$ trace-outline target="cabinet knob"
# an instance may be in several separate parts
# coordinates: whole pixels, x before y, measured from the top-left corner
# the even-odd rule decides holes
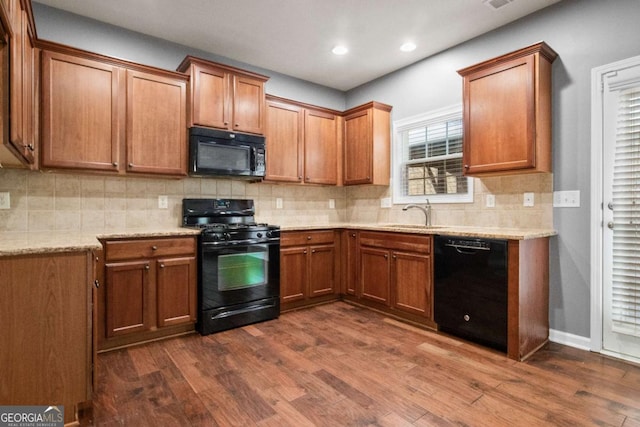
[[[354,234],[353,232],[351,235],[352,238],[355,238],[356,236],[355,232]]]
[[[114,162],[111,164],[115,167],[118,167],[119,163],[118,162]]]
[[[35,149],[33,144],[29,144],[25,145],[23,143],[23,147],[29,150],[30,151],[34,151]]]
[[[96,279],[94,282],[94,286],[97,288],[101,287],[100,286],[100,284],[98,280]]]
[[[306,180],[309,181],[310,179],[309,175],[308,177],[307,175]]]
[[[159,248],[155,245],[154,245],[150,248],[154,251],[158,249]]]
[[[467,164],[465,164],[464,167],[465,169],[469,169],[469,165]]]
[[[307,240],[311,240],[313,238],[311,236],[307,236]]]
[[[314,248],[312,251],[312,255],[314,253],[316,253],[316,251]]]
[[[392,256],[393,259],[397,259],[397,256],[395,255]]]
[[[236,122],[234,126],[236,127],[239,127],[239,124],[237,123]]]
[[[228,122],[226,121],[224,121],[224,125],[227,126],[228,124]]]
[[[304,249],[303,254],[307,254],[308,252],[309,251],[305,250]]]
[[[165,268],[165,265],[164,264],[160,264],[159,267],[160,268]]]
[[[145,264],[145,268],[144,266],[145,270],[150,270],[150,266],[147,264],[146,266]]]
[[[388,254],[385,254],[384,257],[386,259],[388,259]]]
[[[134,164],[133,163],[129,163],[128,166],[129,168],[133,168],[134,166]]]

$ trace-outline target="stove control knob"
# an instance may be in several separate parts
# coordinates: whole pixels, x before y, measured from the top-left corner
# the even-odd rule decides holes
[[[259,238],[263,237],[263,233],[259,232],[255,235]]]
[[[229,240],[231,236],[230,235],[229,233],[224,233],[222,236],[222,240]]]

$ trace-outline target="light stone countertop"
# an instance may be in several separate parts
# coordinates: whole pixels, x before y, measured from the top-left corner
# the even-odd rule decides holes
[[[102,248],[99,239],[144,238],[198,235],[200,230],[178,227],[173,228],[147,229],[104,230],[94,232],[82,231],[45,231],[23,232],[0,232],[0,256],[9,256],[50,253],[88,251]],[[440,226],[426,227],[422,225],[408,224],[373,224],[339,223],[323,225],[289,225],[280,227],[282,231],[292,231],[342,229],[346,228],[362,230],[397,232],[420,234],[438,234],[465,237],[471,237],[516,240],[520,240],[554,236],[558,233],[552,229],[520,229],[453,226]]]
[[[187,235],[198,235],[201,231],[179,227],[164,229],[137,229],[115,230],[103,230],[94,232],[82,231],[44,231],[22,232],[0,232],[0,256],[10,256],[36,254],[68,252],[80,252],[101,249],[102,245],[98,239],[107,238],[164,237]]]
[[[284,226],[280,227],[282,231],[296,231],[344,228],[363,230],[380,231],[398,232],[418,234],[436,234],[453,236],[513,240],[522,240],[555,236],[557,231],[550,229],[529,229],[515,228],[455,226],[436,226],[427,227],[423,225],[411,224],[386,224],[382,223],[370,224],[344,223],[346,224],[316,225],[306,225]]]

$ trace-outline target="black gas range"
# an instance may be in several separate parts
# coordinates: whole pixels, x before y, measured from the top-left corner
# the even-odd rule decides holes
[[[198,314],[197,330],[204,335],[256,322],[277,318],[280,311],[279,273],[280,227],[255,222],[255,206],[252,199],[183,199],[183,227],[201,229],[198,248]]]

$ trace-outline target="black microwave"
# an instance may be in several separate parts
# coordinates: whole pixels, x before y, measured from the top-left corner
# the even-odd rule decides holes
[[[262,179],[265,175],[265,137],[257,135],[244,134],[198,127],[192,127],[189,131],[190,161],[190,175],[199,176],[234,177],[248,179]]]

